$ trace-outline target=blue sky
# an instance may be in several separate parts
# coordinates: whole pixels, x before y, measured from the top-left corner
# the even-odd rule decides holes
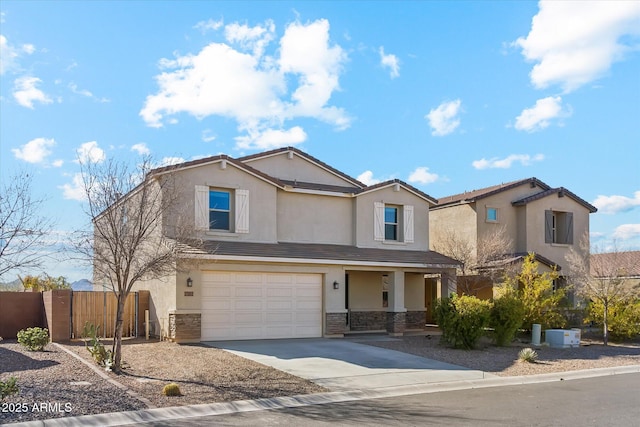
[[[619,2],[435,2],[176,2],[22,1],[4,0],[1,5],[0,176],[4,180],[18,169],[33,172],[35,194],[47,196],[46,213],[56,221],[56,236],[62,240],[87,223],[78,186],[79,159],[100,162],[110,157],[134,160],[147,153],[163,164],[224,153],[236,157],[287,145],[295,146],[367,184],[396,177],[408,182],[435,198],[533,176],[553,187],[563,186],[600,208],[591,218],[592,243],[607,247],[615,240],[619,248],[640,250],[640,2]],[[73,280],[91,276],[87,268],[59,261],[47,263],[46,272]]]

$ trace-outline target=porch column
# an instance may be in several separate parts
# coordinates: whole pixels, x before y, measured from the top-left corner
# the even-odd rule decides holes
[[[406,326],[406,309],[404,304],[405,284],[405,275],[404,271],[393,271],[389,276],[390,281],[389,286],[389,302],[387,312],[387,323],[386,321],[387,332],[391,335],[401,335],[404,333]]]
[[[440,288],[438,294],[438,298],[448,297],[453,294],[457,293],[456,284],[456,269],[447,269],[441,273],[440,282]]]

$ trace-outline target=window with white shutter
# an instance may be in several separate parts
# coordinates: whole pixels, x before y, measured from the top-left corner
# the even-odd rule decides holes
[[[403,219],[404,243],[414,243],[414,207],[410,205],[403,205]]]
[[[249,233],[249,190],[239,189],[235,191],[235,233]]]
[[[374,202],[374,241],[384,241],[385,237],[384,212],[384,207],[385,209],[384,203],[378,202]]]
[[[209,187],[207,186],[195,185],[195,228],[199,230],[209,230]]]

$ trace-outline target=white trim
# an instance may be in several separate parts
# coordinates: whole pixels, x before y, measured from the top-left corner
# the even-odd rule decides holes
[[[344,193],[329,191],[315,190],[307,189],[295,188],[287,186],[283,189],[288,192],[295,193],[311,194],[318,195],[332,196],[350,198],[355,195],[351,193]]]
[[[210,226],[209,219],[209,198],[210,186],[195,185],[194,201],[195,211],[194,225],[197,230],[209,230]]]
[[[170,311],[169,309],[169,314],[201,314],[201,310],[189,309],[171,309]]]
[[[385,204],[381,202],[374,202],[374,219],[373,223],[374,229],[374,241],[385,241],[385,223],[384,219],[385,211]]]
[[[397,183],[392,181],[387,184],[374,188],[366,188],[361,192],[355,195],[357,197],[368,193],[377,191],[388,188],[397,184],[399,184],[402,188],[420,198],[428,202],[433,205],[437,205],[437,200],[433,198],[429,197],[424,197],[423,195],[419,194],[401,183]]]
[[[244,234],[249,233],[249,217],[250,213],[249,196],[249,190],[241,189],[236,189],[235,192],[235,233]]]
[[[403,208],[403,242],[408,243],[414,243],[414,207],[411,205],[404,205]]]

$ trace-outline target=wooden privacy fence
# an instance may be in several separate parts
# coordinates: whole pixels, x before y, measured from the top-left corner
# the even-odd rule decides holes
[[[49,329],[52,342],[63,342],[73,338],[82,338],[83,329],[87,321],[100,328],[97,333],[101,337],[113,338],[114,334],[117,299],[112,291],[73,291],[68,288],[43,292],[0,292],[0,336],[7,338],[15,338],[19,330],[37,326]],[[126,300],[123,319],[123,337],[132,337],[144,335],[145,327],[144,323],[145,311],[149,309],[150,297],[149,291],[141,290],[136,292],[131,292]]]
[[[83,330],[87,322],[99,327],[98,336],[109,338],[114,337],[117,305],[117,299],[114,293],[110,291],[106,292],[84,291],[74,291],[72,294],[72,301],[71,338],[83,338]],[[123,337],[133,337],[138,335],[139,331],[135,330],[138,323],[137,302],[138,294],[133,292],[126,298],[123,316]]]

